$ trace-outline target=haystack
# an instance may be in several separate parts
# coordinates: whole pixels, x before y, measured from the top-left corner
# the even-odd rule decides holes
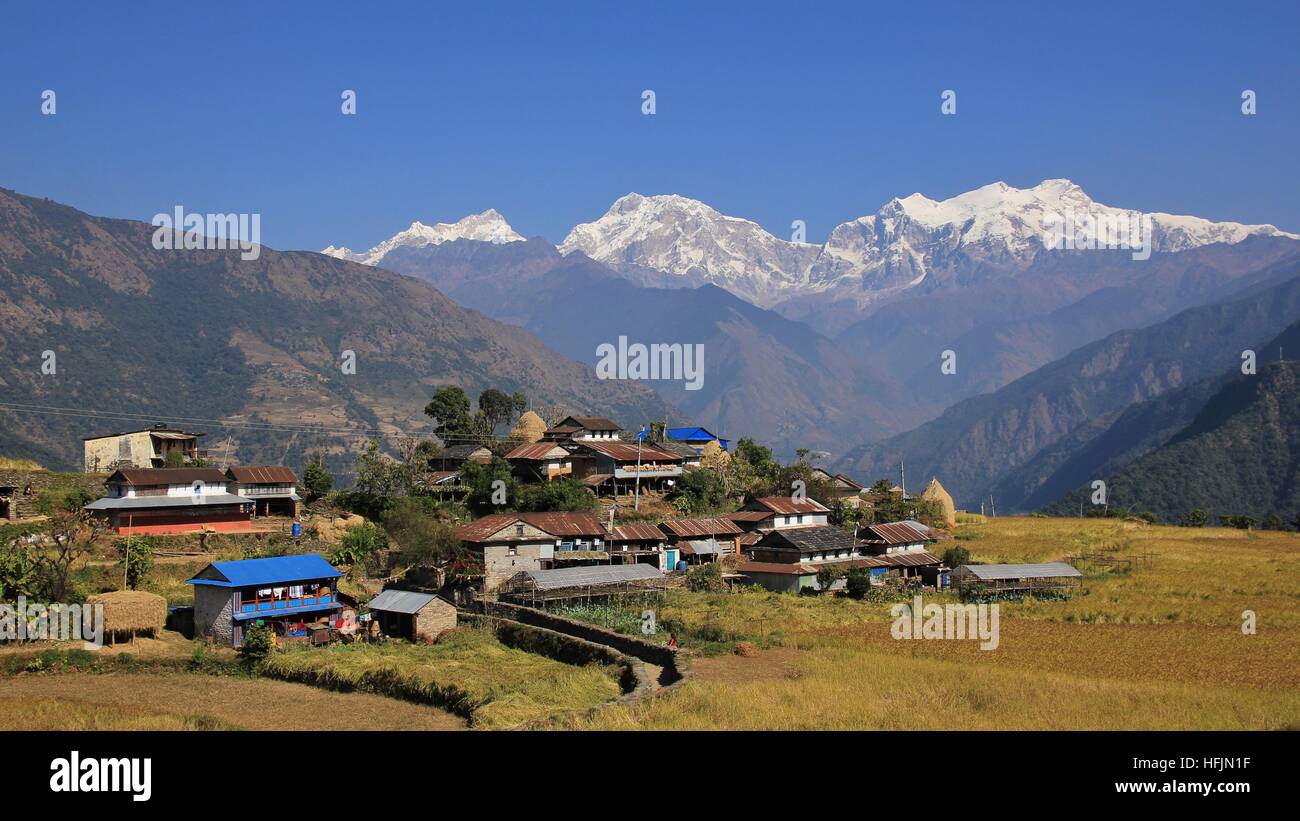
[[[951,496],[936,478],[932,478],[931,482],[927,485],[921,496],[922,500],[937,502],[943,517],[949,528],[955,527],[956,521],[956,513],[954,501]]]
[[[532,410],[524,412],[511,430],[511,437],[527,443],[540,441],[547,427],[543,418]]]
[[[167,603],[165,598],[159,595],[142,591],[119,591],[88,596],[87,604],[104,604],[104,632],[115,637],[142,635],[155,637],[164,629],[167,615]]]

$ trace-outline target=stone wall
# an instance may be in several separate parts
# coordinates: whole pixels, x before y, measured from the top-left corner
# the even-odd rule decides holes
[[[35,503],[41,492],[52,487],[65,487],[71,484],[81,485],[98,497],[105,492],[103,481],[106,476],[95,474],[63,474],[40,470],[0,470],[0,488],[13,488],[12,496],[5,495],[7,519],[12,520],[36,516]],[[31,495],[26,495],[24,491],[31,486]]]
[[[440,598],[436,598],[416,614],[415,631],[417,636],[424,635],[431,637],[436,637],[445,630],[457,627],[457,611],[454,605]]]
[[[194,630],[196,636],[210,636],[219,643],[228,645],[233,644],[233,621],[232,592],[228,588],[197,584],[193,585],[195,601],[194,610]]]
[[[662,645],[528,607],[501,602],[477,601],[472,606],[474,610],[495,617],[508,619],[562,633],[615,649],[619,652],[665,669],[662,684],[671,684],[682,677],[676,651]]]

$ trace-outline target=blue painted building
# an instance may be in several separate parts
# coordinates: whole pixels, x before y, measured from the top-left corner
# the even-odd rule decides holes
[[[686,444],[692,446],[698,454],[709,441],[718,441],[723,450],[729,450],[729,440],[721,438],[701,426],[693,427],[671,427],[666,429],[665,434],[669,440]],[[636,438],[643,438],[649,434],[645,431],[639,431]]]
[[[195,599],[194,618],[196,635],[210,635],[219,641],[239,646],[249,623],[255,620],[271,626],[280,638],[306,637],[310,625],[330,621],[345,605],[338,601],[336,582],[344,574],[318,554],[308,554],[237,561],[210,563],[186,583],[194,585]]]

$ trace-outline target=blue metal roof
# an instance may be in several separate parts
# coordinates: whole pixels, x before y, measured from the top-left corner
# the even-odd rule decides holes
[[[224,587],[241,587],[257,585],[267,585],[339,577],[344,575],[317,553],[225,562],[213,562],[186,582],[192,584],[200,584]],[[221,578],[201,578],[210,568]]]
[[[703,427],[696,426],[694,427],[671,427],[666,429],[666,436],[672,440],[685,443],[694,443],[718,440],[724,449],[729,448],[729,440],[720,438]],[[642,438],[649,434],[645,431],[639,431],[636,438]]]

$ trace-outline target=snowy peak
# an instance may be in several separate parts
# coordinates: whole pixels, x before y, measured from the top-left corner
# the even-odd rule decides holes
[[[1051,242],[1049,227],[1082,215],[1095,219],[1150,220],[1150,249],[1155,252],[1178,251],[1213,243],[1236,243],[1256,234],[1300,239],[1271,225],[1248,225],[1157,213],[1146,213],[1099,204],[1069,179],[1048,179],[1024,189],[1000,181],[939,201],[917,193],[891,200],[875,213],[836,226],[823,246],[780,239],[749,220],[722,214],[703,202],[676,195],[645,196],[633,193],[620,198],[596,221],[576,226],[559,247],[562,252],[580,251],[645,284],[696,285],[711,282],[766,308],[788,299],[831,291],[844,291],[863,304],[957,270],[993,275],[1000,271],[1023,271]]]
[[[725,215],[702,202],[678,195],[646,196],[632,192],[616,200],[606,213],[595,221],[576,226],[559,246],[561,253],[580,251],[592,258],[611,265],[653,284],[686,285],[717,284],[761,304],[800,284],[804,273],[818,254],[818,246],[781,240],[750,220]],[[665,274],[678,282],[654,281]]]
[[[440,223],[428,225],[415,221],[406,229],[363,253],[356,253],[345,247],[328,246],[320,252],[338,258],[369,265],[378,265],[389,252],[400,247],[420,247],[440,244],[458,239],[467,239],[500,244],[524,240],[495,209],[489,209],[477,214],[467,216],[454,223]]]

